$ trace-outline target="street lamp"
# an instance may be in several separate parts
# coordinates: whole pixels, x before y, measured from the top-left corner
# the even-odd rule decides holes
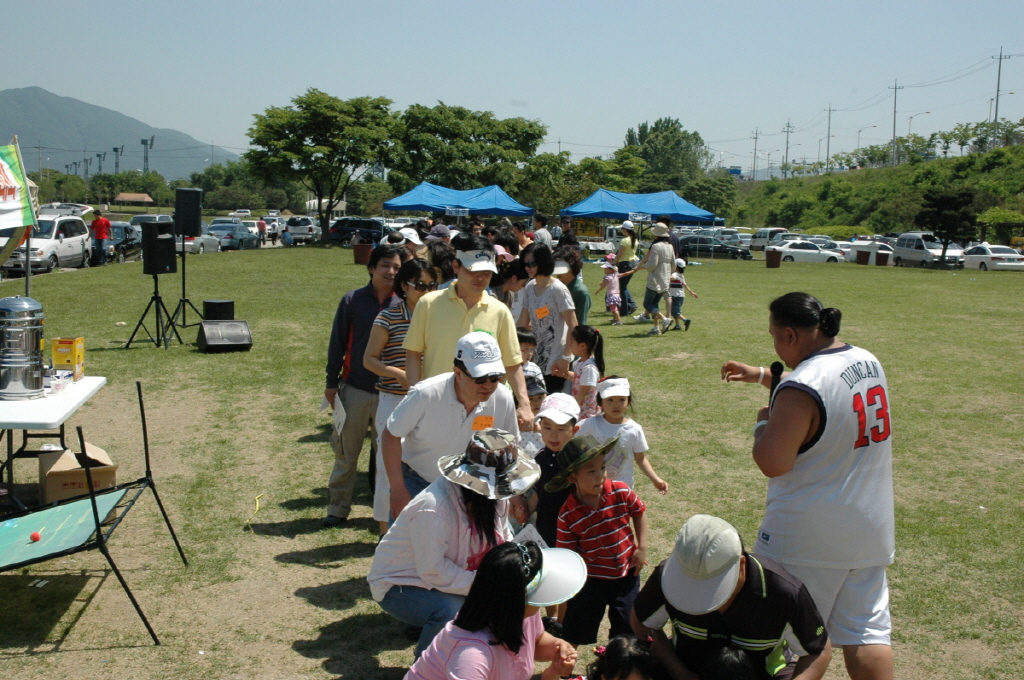
[[[913,118],[920,115],[930,114],[930,111],[923,111],[925,112],[920,112],[912,115],[908,117],[908,138],[911,133],[911,129],[912,123]]]
[[[878,126],[876,125],[872,125],[867,127],[859,129],[857,132],[857,149],[860,149],[860,139],[861,133],[864,129],[875,128]]]

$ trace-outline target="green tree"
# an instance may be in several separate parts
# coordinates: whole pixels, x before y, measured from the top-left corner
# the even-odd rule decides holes
[[[992,228],[996,231],[997,237],[1002,243],[1007,243],[1014,232],[1024,230],[1024,213],[1000,207],[991,207],[976,218],[981,227],[981,240],[987,240],[987,229]]]
[[[940,262],[945,260],[946,252],[950,243],[964,243],[973,239],[977,232],[976,217],[973,207],[975,192],[962,186],[958,187],[941,186],[928,189],[924,194],[921,208],[914,220],[915,225],[925,230],[931,231],[943,246]]]
[[[724,218],[729,216],[735,202],[737,193],[736,182],[726,171],[720,170],[709,176],[700,177],[688,184],[684,190],[677,192],[684,199],[700,208],[712,212],[718,217]]]
[[[497,185],[509,192],[514,191],[520,165],[528,161],[536,152],[546,133],[546,127],[538,121],[532,121],[522,118],[497,119],[492,112],[480,112],[439,102],[436,106],[411,105],[399,117],[399,124],[395,134],[396,152],[388,167],[388,181],[397,192],[403,192],[424,181],[459,190],[471,189],[487,185]]]
[[[346,210],[348,214],[369,216],[382,214],[383,208],[383,203],[396,195],[391,186],[386,182],[375,175],[366,175],[361,180],[351,184],[346,195],[347,206]]]
[[[256,114],[254,123],[247,133],[254,148],[244,154],[253,174],[269,185],[291,181],[298,182],[315,196],[322,226],[322,242],[327,242],[329,231],[326,227],[334,210],[351,184],[375,164],[388,162],[392,151],[392,133],[396,120],[390,111],[391,99],[364,97],[342,100],[311,87],[307,92],[292,99],[292,106],[268,108],[263,114]]]
[[[681,189],[701,175],[712,162],[712,158],[698,132],[685,130],[679,120],[665,117],[657,120],[652,126],[645,122],[639,124],[636,129],[628,128],[624,145],[638,148],[638,154],[646,163],[647,167],[645,179],[640,190],[653,191],[672,189]]]

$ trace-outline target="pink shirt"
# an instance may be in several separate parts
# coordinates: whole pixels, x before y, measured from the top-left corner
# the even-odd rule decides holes
[[[611,272],[603,277],[606,284],[606,295],[616,296],[620,295],[620,284],[618,272]]]
[[[540,611],[523,620],[524,642],[517,655],[503,645],[493,645],[491,637],[487,631],[466,631],[449,622],[409,670],[403,680],[529,680],[534,674],[534,655],[536,642],[544,632]]]

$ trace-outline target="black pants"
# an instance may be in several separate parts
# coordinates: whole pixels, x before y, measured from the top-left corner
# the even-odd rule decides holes
[[[628,575],[617,579],[601,579],[588,576],[585,584],[579,593],[568,602],[563,624],[564,633],[563,638],[574,645],[597,643],[597,634],[607,607],[610,626],[610,637],[634,635],[630,622],[630,616],[636,598],[639,592],[639,577],[635,575]]]

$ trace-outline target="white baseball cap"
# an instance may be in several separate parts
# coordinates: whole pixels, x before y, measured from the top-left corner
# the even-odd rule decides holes
[[[603,399],[616,396],[622,396],[626,397],[630,396],[630,384],[627,378],[608,378],[598,382],[597,388],[600,396]]]
[[[675,261],[675,266],[678,268],[685,268],[687,263],[686,262],[683,258],[677,258]]]
[[[629,220],[624,220],[620,226],[620,228],[633,229],[634,227],[633,223]]]
[[[474,250],[472,251],[457,251],[456,255],[461,264],[471,272],[488,271],[495,273],[498,271],[495,262],[495,252],[483,250]]]
[[[732,596],[739,578],[740,558],[743,553],[742,541],[736,529],[723,519],[708,515],[699,514],[691,517],[679,531],[673,552],[663,565],[661,579],[662,590],[668,602],[674,607],[686,613],[697,615],[709,613],[721,607]]]
[[[462,361],[471,377],[477,378],[492,374],[505,374],[506,370],[502,360],[500,348],[495,338],[489,334],[481,331],[474,331],[461,337],[457,344],[455,359]]]
[[[540,410],[534,419],[547,418],[559,425],[563,425],[567,423],[571,420],[579,420],[579,416],[581,411],[578,403],[575,398],[565,393],[556,392],[549,395],[542,401]]]
[[[406,227],[399,230],[399,232],[405,237],[407,241],[417,245],[422,245],[422,242],[416,230],[410,227]]]

